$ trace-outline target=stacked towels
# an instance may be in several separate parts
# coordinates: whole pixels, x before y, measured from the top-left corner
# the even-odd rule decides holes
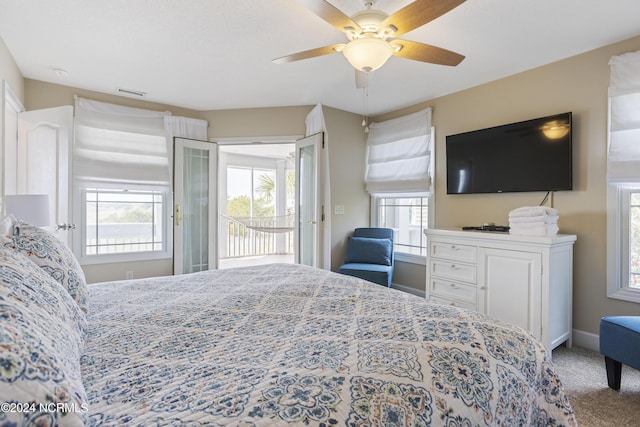
[[[509,214],[509,230],[510,234],[537,236],[556,235],[559,229],[557,224],[558,220],[558,211],[552,208],[541,206],[523,207],[512,210]]]

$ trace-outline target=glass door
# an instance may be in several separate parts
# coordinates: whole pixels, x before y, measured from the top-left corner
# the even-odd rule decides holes
[[[175,138],[174,157],[174,210],[173,214],[174,232],[174,274],[180,274],[208,270],[217,268],[216,238],[217,230],[217,198],[216,194],[217,160],[217,144],[208,142],[179,138]]]
[[[321,165],[321,153],[323,138],[323,133],[318,133],[302,139],[296,142],[296,210],[295,233],[296,249],[295,254],[297,263],[316,267],[320,267],[320,253],[323,215],[319,189]]]

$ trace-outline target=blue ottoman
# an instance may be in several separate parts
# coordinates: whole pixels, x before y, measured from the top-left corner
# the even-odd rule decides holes
[[[609,387],[615,390],[619,390],[621,382],[621,372],[622,364],[640,370],[640,316],[609,316],[601,318],[600,325],[600,353],[605,356],[605,360],[607,375],[607,379]]]

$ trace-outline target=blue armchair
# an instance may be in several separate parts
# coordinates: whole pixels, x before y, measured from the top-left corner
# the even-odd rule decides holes
[[[605,363],[609,388],[619,391],[621,383],[621,373],[623,364],[635,369],[640,370],[640,316],[606,316],[601,319],[600,324],[600,353],[605,356]]]
[[[385,286],[390,287],[392,282],[394,268],[393,245],[393,230],[386,228],[355,228],[353,237],[349,237],[345,262],[338,270],[339,273],[357,277]]]

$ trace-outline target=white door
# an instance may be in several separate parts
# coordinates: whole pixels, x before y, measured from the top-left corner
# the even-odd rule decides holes
[[[181,138],[174,138],[174,210],[173,214],[174,232],[174,274],[181,274],[207,270],[217,268],[217,193],[216,189],[217,177],[217,144],[208,142]]]
[[[295,231],[295,259],[296,263],[317,267],[321,267],[321,250],[322,226],[324,219],[323,205],[321,199],[322,165],[323,133],[318,133],[296,141],[296,188]]]
[[[494,318],[520,326],[527,330],[540,339],[542,338],[541,308],[542,302],[541,279],[542,281],[541,255],[537,253],[489,248],[480,248],[479,257],[481,261],[478,284],[481,291],[479,297],[480,311]]]
[[[5,188],[6,194],[48,194],[49,198],[51,226],[46,228],[56,232],[61,239],[69,245],[72,240],[71,231],[75,227],[71,219],[70,163],[73,122],[73,109],[70,105],[52,108],[22,112],[18,113],[18,136],[15,152],[8,150],[9,156],[15,156],[15,159],[5,158],[5,164],[13,163],[16,167],[15,189]]]

